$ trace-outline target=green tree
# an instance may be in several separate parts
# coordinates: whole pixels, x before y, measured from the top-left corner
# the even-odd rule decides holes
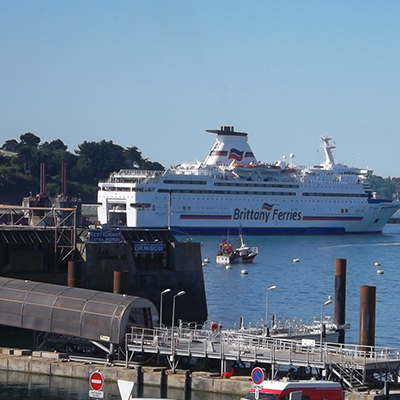
[[[19,145],[18,141],[14,139],[9,139],[11,140],[6,140],[2,146],[2,149],[6,151],[15,152],[18,150]]]
[[[50,151],[55,151],[60,150],[64,152],[68,151],[67,150],[67,145],[65,145],[61,139],[57,139],[50,142],[45,142],[39,146],[41,150]]]
[[[37,158],[38,152],[37,148],[27,145],[29,146],[23,146],[19,147],[18,152],[17,159],[19,163],[22,168],[22,173],[25,175],[31,175],[34,170],[35,172],[38,166]]]
[[[39,137],[32,133],[28,132],[29,133],[22,134],[20,137],[21,146],[22,145],[26,145],[34,147],[38,147],[39,144],[41,140]]]
[[[75,151],[79,157],[77,163],[77,170],[81,178],[86,182],[96,183],[100,180],[106,179],[110,173],[110,172],[119,170],[125,167],[124,149],[120,146],[115,144],[111,141],[102,140],[100,143],[84,141],[82,144],[78,145],[78,150]]]
[[[136,146],[132,147],[129,147],[124,150],[124,155],[126,160],[126,164],[128,169],[136,169],[140,167],[142,162],[142,155],[138,148]]]

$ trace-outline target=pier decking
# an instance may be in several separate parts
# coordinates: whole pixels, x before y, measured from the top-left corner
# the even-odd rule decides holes
[[[149,353],[166,355],[170,361],[171,367],[175,368],[180,357],[194,357],[221,360],[221,373],[225,372],[225,361],[239,361],[269,365],[271,369],[271,379],[275,377],[276,366],[301,367],[315,368],[325,372],[328,379],[340,380],[344,386],[351,390],[365,390],[372,387],[380,382],[397,377],[398,370],[400,365],[400,349],[396,349],[384,347],[371,347],[348,344],[328,343],[311,340],[293,340],[262,335],[253,334],[245,330],[221,330],[215,331],[204,329],[182,328],[168,328],[146,329],[136,329],[131,333],[126,334],[126,362],[128,367],[135,353]]]

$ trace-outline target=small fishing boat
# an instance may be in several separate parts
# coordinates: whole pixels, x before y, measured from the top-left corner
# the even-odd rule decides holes
[[[252,263],[254,259],[258,254],[258,247],[252,247],[248,246],[244,243],[243,236],[242,234],[239,235],[240,243],[241,243],[240,247],[234,249],[235,261],[235,262],[246,263]]]
[[[258,247],[251,246],[247,246],[244,242],[242,233],[239,236],[240,246],[235,248],[227,240],[223,240],[220,244],[219,250],[216,256],[216,263],[220,264],[245,263],[252,263],[254,259],[258,254]]]

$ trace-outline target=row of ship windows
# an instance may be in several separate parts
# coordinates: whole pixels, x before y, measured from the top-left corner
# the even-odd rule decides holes
[[[213,186],[220,187],[243,187],[266,188],[275,188],[296,189],[300,188],[298,184],[271,184],[263,183],[229,182],[215,182]],[[137,188],[133,187],[103,186],[102,185],[101,190],[106,191],[154,191],[154,188]],[[166,180],[163,184],[171,184],[194,185],[207,185],[207,181],[174,181]]]
[[[289,203],[314,203],[318,203],[322,202],[325,204],[331,203],[336,204],[336,203],[343,204],[343,203],[348,204],[358,204],[358,201],[354,199],[354,200],[348,199],[350,200],[334,199],[323,199],[325,200],[319,199],[302,199],[298,200],[280,200],[281,204],[286,203],[286,201]],[[195,203],[198,199],[199,198],[195,198],[191,199],[186,197],[182,198],[178,197],[177,196],[176,201],[180,201],[185,202],[193,200]],[[234,202],[236,203],[240,203],[242,202],[246,203],[250,203],[249,199],[238,199]],[[218,198],[210,198],[209,201],[214,202],[221,200]],[[258,203],[260,199],[254,199],[254,202]],[[222,203],[222,207],[225,204],[227,203]],[[269,199],[264,199],[265,202]],[[133,206],[133,204],[130,205]]]
[[[213,186],[228,187],[263,187],[268,188],[272,187],[276,188],[299,188],[299,184],[277,184],[261,183],[239,182],[215,182]],[[207,185],[208,181],[188,180],[169,180],[167,179],[162,182],[165,184],[198,185]]]
[[[154,191],[154,187],[139,188],[129,187],[114,187],[104,186],[98,189],[101,191],[105,191],[124,192],[148,192],[152,192]]]
[[[147,203],[131,203],[129,206],[132,208],[141,209],[145,209],[152,208],[153,212],[155,210],[155,206],[151,204]],[[182,210],[185,211],[190,211],[192,210],[192,206],[188,205],[189,206],[182,206]],[[349,213],[349,209],[347,208],[342,208],[341,211],[341,213]],[[334,199],[333,201],[329,201],[329,203],[334,202],[332,203],[336,203],[336,201]],[[126,210],[125,206],[124,208],[123,206],[123,210]],[[352,201],[349,202],[352,203]]]
[[[183,194],[196,194],[219,195],[243,195],[266,196],[297,196],[296,192],[283,192],[261,191],[240,191],[198,190],[183,190],[176,189],[172,190],[164,189],[159,189],[158,192],[160,193]],[[305,197],[328,197],[351,198],[364,198],[368,195],[364,193],[328,193],[308,192],[304,192],[300,194]]]
[[[196,194],[219,195],[254,195],[261,196],[259,195],[268,196],[296,196],[296,192],[283,192],[261,191],[243,191],[221,190],[185,190],[175,189],[171,190],[167,189],[159,189],[158,191],[159,193],[184,194]]]

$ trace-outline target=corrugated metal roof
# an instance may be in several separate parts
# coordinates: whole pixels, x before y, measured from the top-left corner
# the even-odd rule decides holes
[[[37,229],[24,227],[19,229],[8,229],[2,227],[0,230],[0,243],[11,244],[29,243],[30,244],[54,244],[55,240],[55,231],[52,229],[44,230],[46,229]],[[60,234],[58,238],[60,244],[66,244],[69,242]]]
[[[158,318],[156,307],[149,300],[139,297],[122,295],[79,288],[22,280],[12,279],[0,277],[0,324],[40,331],[78,337],[90,340],[119,344],[123,341],[125,333],[132,322],[132,315],[136,316],[135,321],[140,325],[137,316],[143,312],[146,316],[145,321],[151,322],[153,318]]]
[[[167,243],[176,242],[176,238],[171,232],[170,230],[156,230],[134,229],[123,229],[121,231],[122,235],[127,242],[138,242],[142,241],[147,242],[161,241]]]

